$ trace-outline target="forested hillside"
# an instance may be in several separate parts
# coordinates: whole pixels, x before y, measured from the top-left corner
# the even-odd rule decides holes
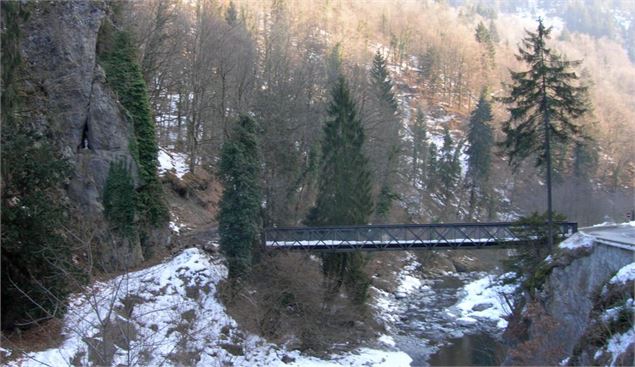
[[[366,137],[364,152],[370,163],[374,212],[371,222],[397,222],[466,221],[509,218],[544,208],[541,173],[528,160],[513,174],[496,143],[505,139],[500,127],[508,113],[497,98],[506,95],[509,71],[524,67],[513,57],[524,29],[535,30],[537,14],[546,14],[545,26],[555,26],[548,46],[568,59],[582,61],[575,70],[589,90],[591,112],[577,122],[589,139],[554,148],[556,176],[555,209],[584,224],[622,215],[629,208],[635,171],[633,157],[633,85],[635,70],[617,30],[609,39],[602,33],[588,31],[592,25],[571,23],[569,19],[578,2],[563,2],[540,8],[541,4],[478,2],[401,1],[394,3],[275,1],[271,2],[153,1],[132,4],[123,22],[131,28],[156,118],[159,143],[168,149],[187,153],[190,171],[198,167],[216,172],[221,147],[239,114],[249,113],[260,127],[263,167],[264,225],[299,224],[318,193],[317,171],[320,164],[322,127],[326,119],[330,94],[340,72],[347,78]],[[623,3],[619,15],[611,15],[611,21],[630,18],[633,10]],[[486,133],[475,132],[484,118]]]
[[[554,218],[584,225],[622,220],[635,204],[635,5],[632,1],[438,0],[363,1],[345,0],[187,0],[75,1],[2,1],[2,133],[1,137],[2,211],[2,342],[8,341],[12,351],[0,348],[0,356],[21,365],[31,350],[53,348],[51,363],[103,364],[206,364],[219,360],[243,363],[318,361],[303,354],[348,353],[341,363],[387,363],[382,354],[350,352],[366,341],[391,349],[391,358],[424,361],[449,338],[476,332],[501,336],[505,308],[520,319],[523,307],[554,269],[574,261],[554,244],[521,248],[507,265],[513,271],[496,280],[481,271],[493,272],[509,252],[436,252],[369,255],[365,252],[295,253],[264,251],[263,227],[520,221],[527,228],[545,226],[547,172],[552,172]],[[393,347],[402,333],[417,343],[435,341],[423,357],[418,348]],[[624,309],[632,268],[614,293]],[[593,240],[572,247],[575,256],[588,256]],[[596,350],[578,348],[576,357],[585,362]],[[523,349],[530,329],[512,335]],[[612,330],[633,330],[632,316]],[[601,356],[615,358],[627,348]],[[468,297],[459,300],[464,284]]]

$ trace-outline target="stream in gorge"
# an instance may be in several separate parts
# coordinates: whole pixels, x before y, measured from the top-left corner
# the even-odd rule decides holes
[[[471,296],[464,286],[468,284],[483,283],[492,278],[492,274],[481,272],[471,272],[467,273],[449,273],[441,277],[420,278],[420,285],[412,289],[406,294],[399,295],[393,302],[387,321],[387,329],[394,347],[408,354],[412,359],[412,366],[500,365],[504,357],[505,350],[501,340],[502,328],[500,324],[506,322],[494,317],[481,317],[477,314],[466,316],[464,309],[457,307],[457,303]],[[479,306],[486,307],[488,302],[474,307],[479,310]]]

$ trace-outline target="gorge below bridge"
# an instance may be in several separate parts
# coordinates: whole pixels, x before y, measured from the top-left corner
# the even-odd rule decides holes
[[[464,223],[373,225],[310,227],[285,227],[264,229],[263,244],[267,250],[294,250],[351,251],[359,250],[370,251],[425,249],[486,248],[497,246],[510,247],[529,244],[545,239],[548,225],[523,225],[512,222],[499,222],[495,223]],[[558,222],[553,225],[553,236],[565,239],[577,232],[577,222]]]

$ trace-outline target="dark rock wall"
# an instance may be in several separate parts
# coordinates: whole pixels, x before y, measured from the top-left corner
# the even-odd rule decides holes
[[[134,141],[133,125],[126,116],[126,112],[107,83],[103,69],[97,63],[98,34],[102,25],[109,20],[109,4],[105,1],[53,1],[28,3],[29,17],[22,25],[21,54],[23,62],[24,89],[28,95],[28,120],[38,130],[46,132],[62,151],[64,157],[74,163],[75,171],[67,186],[68,198],[103,231],[104,248],[100,249],[109,268],[114,268],[136,264],[143,260],[139,239],[116,241],[108,234],[103,214],[102,196],[111,162],[123,160],[128,163],[135,185],[139,185],[138,167],[130,151],[130,143]],[[147,232],[145,236],[164,246],[168,236],[167,227]]]
[[[504,365],[556,365],[573,354],[574,349],[581,341],[589,326],[595,322],[592,311],[602,288],[619,269],[635,261],[634,252],[627,250],[595,243],[591,251],[584,251],[566,266],[554,268],[542,287],[530,300],[540,305],[541,311],[537,314],[527,315],[529,324],[528,339],[522,344],[513,345],[510,349]]]

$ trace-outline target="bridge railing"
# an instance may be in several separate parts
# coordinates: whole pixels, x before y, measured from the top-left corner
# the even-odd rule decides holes
[[[437,248],[480,247],[507,244],[517,244],[535,241],[545,237],[547,226],[522,226],[512,222],[501,222],[499,223],[463,223],[441,224],[377,225],[356,226],[300,227],[269,228],[265,229],[263,238],[264,246],[269,249],[350,250],[361,249],[372,250],[382,250],[418,248]],[[559,222],[554,224],[554,233],[560,237],[568,237],[577,231],[577,224],[572,222]]]

